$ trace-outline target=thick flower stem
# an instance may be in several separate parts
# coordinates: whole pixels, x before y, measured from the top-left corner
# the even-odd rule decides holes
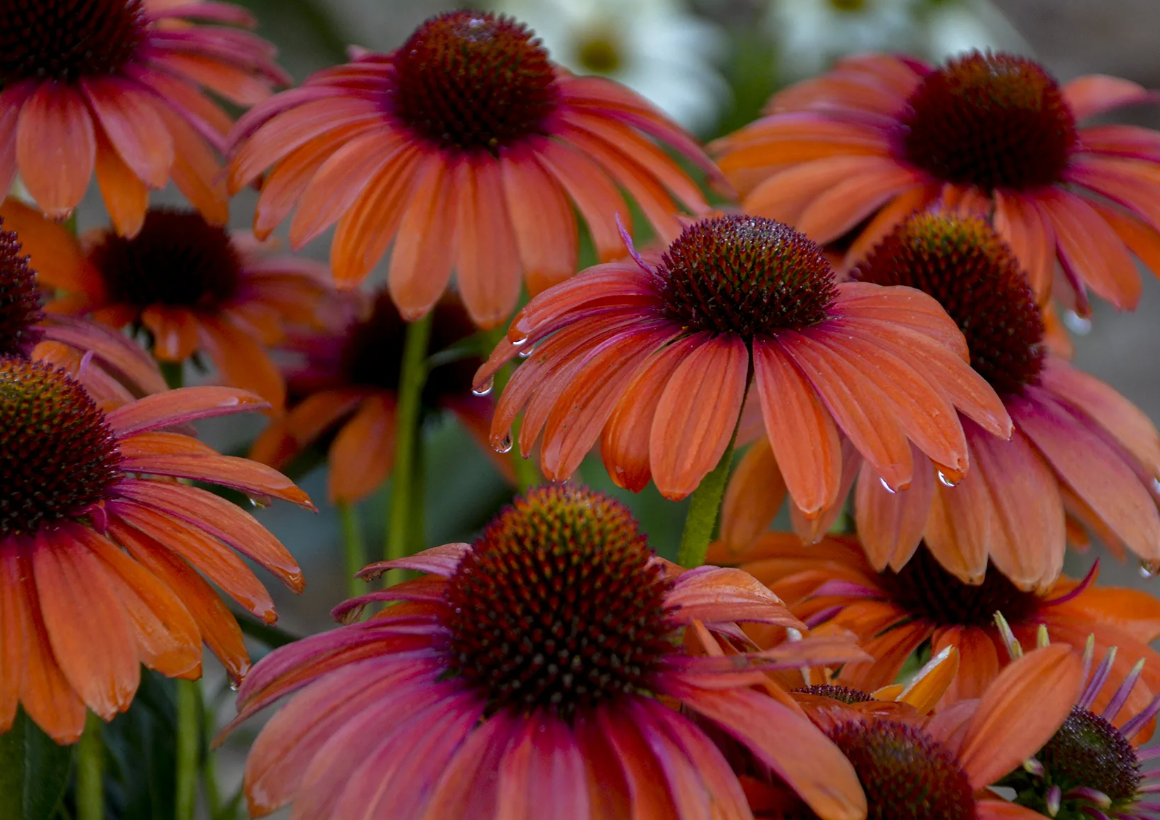
[[[337,507],[342,534],[345,560],[345,572],[347,579],[349,597],[355,597],[365,592],[365,584],[355,575],[367,565],[365,544],[361,521],[355,507],[348,501],[338,501]]]
[[[104,820],[104,803],[103,782],[104,764],[103,723],[95,714],[88,712],[84,731],[77,745],[76,755],[77,763],[77,820]]]
[[[421,495],[416,485],[416,458],[419,445],[421,398],[427,375],[426,357],[432,326],[432,313],[408,325],[405,340],[399,386],[396,428],[396,447],[385,554],[386,560],[395,560],[407,556],[411,527],[410,516],[423,513],[415,510],[416,498]],[[386,585],[396,582],[393,571],[386,576]]]
[[[176,759],[175,820],[193,820],[195,810],[197,785],[199,776],[202,727],[201,716],[201,681],[180,680],[176,682],[177,724]]]
[[[679,548],[677,562],[683,567],[690,569],[703,565],[720,509],[735,447],[731,441],[714,470],[707,475],[692,494]]]

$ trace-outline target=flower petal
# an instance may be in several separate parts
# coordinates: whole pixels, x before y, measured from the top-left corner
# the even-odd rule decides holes
[[[22,107],[16,134],[16,155],[21,177],[29,192],[43,211],[52,219],[62,219],[68,217],[84,195],[94,170],[96,154],[96,142],[93,122],[84,99],[73,85],[47,81],[40,85]]]

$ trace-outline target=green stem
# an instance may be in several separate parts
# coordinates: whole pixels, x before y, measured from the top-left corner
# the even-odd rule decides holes
[[[690,569],[703,565],[716,524],[733,456],[734,445],[731,441],[714,470],[705,477],[692,495],[679,548],[677,564]]]
[[[366,591],[365,584],[355,575],[367,565],[365,542],[360,519],[356,509],[349,501],[339,501],[337,507],[342,533],[345,561],[345,570],[348,581],[348,593],[350,597],[356,597]]]
[[[389,518],[387,528],[385,556],[387,560],[395,560],[408,555],[408,539],[411,528],[410,516],[415,512],[414,507],[416,495],[415,478],[415,462],[421,431],[419,425],[422,393],[427,375],[426,357],[432,325],[432,313],[407,326],[399,386],[396,428],[396,444]],[[398,572],[389,572],[384,583],[389,586],[397,581]]]
[[[158,360],[158,364],[162,374],[168,386],[172,389],[177,389],[183,386],[184,366],[184,362],[171,362]]]
[[[104,756],[105,752],[102,738],[103,722],[90,711],[87,715],[84,731],[77,746],[77,820],[104,820],[104,799],[103,784]]]
[[[175,820],[193,820],[195,809],[197,788],[200,766],[201,736],[201,681],[176,680],[177,715]]]

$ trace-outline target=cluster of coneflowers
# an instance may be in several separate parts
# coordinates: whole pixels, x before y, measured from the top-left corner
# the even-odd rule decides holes
[[[704,148],[641,97],[608,80],[569,74],[518,20],[468,10],[431,17],[391,54],[363,52],[292,87],[247,13],[229,3],[174,0],[10,0],[0,8],[0,189],[21,186],[0,208],[0,735],[21,718],[78,752],[77,817],[102,817],[101,724],[131,707],[144,666],[195,687],[207,645],[239,686],[237,723],[285,699],[249,751],[244,790],[254,818],[293,804],[293,818],[809,820],[1141,820],[1160,816],[1159,752],[1145,747],[1160,709],[1160,600],[1061,575],[1066,549],[1093,541],[1160,568],[1160,435],[1143,413],[1106,384],[1074,367],[1063,312],[1088,315],[1091,294],[1127,310],[1140,299],[1139,264],[1160,271],[1160,132],[1081,121],[1155,96],[1129,81],[1090,75],[1062,85],[1024,56],[973,52],[936,67],[906,56],[860,55],[775,95],[760,119]],[[272,624],[272,597],[241,555],[297,590],[304,580],[288,550],[227,494],[313,506],[281,469],[324,447],[330,498],[353,533],[352,507],[391,479],[386,560],[363,567],[354,538],[347,559],[358,593],[333,611],[341,626],[273,650],[253,667],[228,601]],[[520,493],[471,543],[417,544],[422,418],[454,413]],[[691,501],[675,564],[656,555],[625,505],[569,481],[595,449],[616,486]],[[191,422],[249,411],[269,416],[248,458],[221,455],[195,437]],[[329,266],[294,257],[266,239],[287,220],[293,252],[333,229]],[[226,231],[229,196],[250,185],[259,189],[252,233]],[[78,233],[73,213],[95,178],[109,223]],[[221,386],[180,387],[189,362],[211,365]],[[172,183],[192,208],[150,208],[149,193]],[[792,532],[769,529],[784,506]],[[600,264],[577,271],[589,243]],[[381,264],[385,288],[362,287]]]

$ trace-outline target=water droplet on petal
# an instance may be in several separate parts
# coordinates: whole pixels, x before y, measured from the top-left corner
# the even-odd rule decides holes
[[[510,344],[515,347],[522,347],[527,341],[528,337],[528,333],[518,328],[513,327],[507,334],[507,338]]]
[[[511,434],[507,433],[502,439],[497,442],[493,442],[493,447],[497,453],[507,453],[511,451],[513,446],[513,440]]]
[[[474,395],[481,396],[485,396],[492,392],[494,384],[494,378],[492,377],[477,386],[473,387],[472,392]]]
[[[532,345],[519,350],[518,356],[522,359],[527,359],[535,353],[536,345]]]
[[[1160,561],[1154,560],[1141,560],[1139,567],[1139,573],[1142,578],[1151,579],[1160,573]]]
[[[891,488],[884,478],[880,478],[880,482],[882,486],[885,490],[891,494],[895,494],[897,492],[892,488]]]
[[[228,681],[228,685],[231,691],[237,692],[240,688],[241,684],[240,680],[232,676],[229,676]]]
[[[1078,335],[1085,335],[1090,332],[1092,325],[1091,320],[1081,316],[1073,310],[1068,310],[1063,315],[1063,321],[1066,327],[1072,332]]]
[[[958,479],[953,479],[941,470],[939,470],[937,474],[940,482],[947,487],[955,487],[958,482]]]

